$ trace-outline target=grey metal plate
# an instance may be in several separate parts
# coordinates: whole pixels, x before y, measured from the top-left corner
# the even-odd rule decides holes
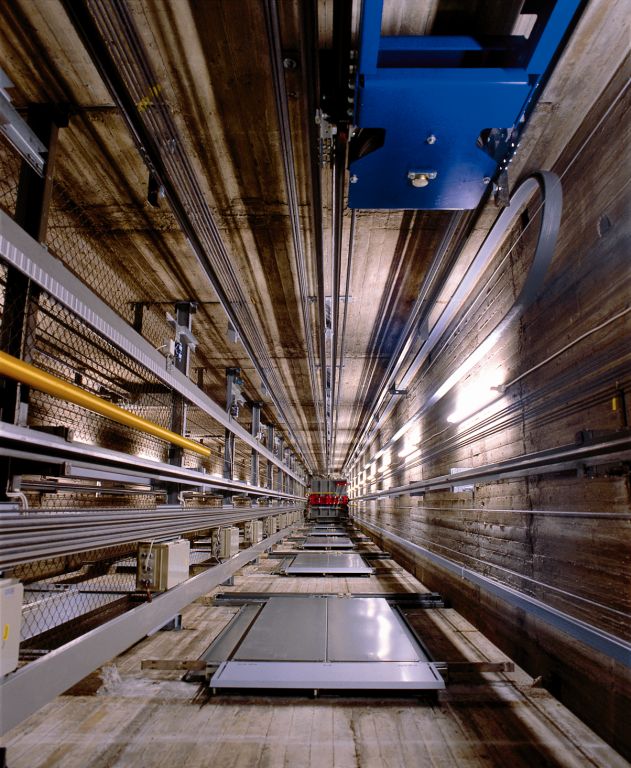
[[[349,575],[371,575],[374,571],[358,554],[342,552],[311,552],[297,555],[293,560],[283,571],[288,575],[332,574]]]
[[[204,653],[201,658],[207,662],[217,664],[230,657],[242,637],[261,610],[261,605],[249,604],[242,607]]]
[[[348,532],[344,531],[320,531],[314,530],[308,533],[312,537],[324,537],[322,536],[331,537],[348,537]]]
[[[352,549],[354,546],[350,539],[345,537],[308,536],[303,543],[303,548],[316,549],[330,548],[347,549]]]
[[[328,533],[326,532],[333,533],[333,532],[340,533],[347,533],[348,529],[342,526],[326,525],[314,525],[310,530],[314,533],[322,533],[320,532]]]
[[[332,662],[366,662],[370,661],[397,662],[427,661],[413,642],[398,617],[384,598],[346,598],[328,597],[327,602],[328,628],[327,638],[328,642],[327,659]]]
[[[312,597],[285,599],[281,597],[272,597],[267,602],[233,657],[234,661],[326,661],[326,599]]]
[[[270,662],[266,663],[229,661],[221,665],[211,679],[210,686],[216,688],[264,688],[358,690],[437,690],[445,688],[445,683],[433,664],[425,662],[370,662],[325,664],[321,663]]]

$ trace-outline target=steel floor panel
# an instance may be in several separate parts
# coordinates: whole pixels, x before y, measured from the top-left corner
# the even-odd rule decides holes
[[[331,662],[410,662],[427,661],[427,658],[412,641],[410,636],[395,612],[384,598],[327,598],[327,660]]]
[[[445,686],[435,667],[422,651],[400,617],[383,597],[356,597],[321,596],[299,597],[270,597],[230,659],[222,662],[210,682],[212,688],[284,688],[293,689],[436,690]]]
[[[362,662],[329,664],[298,662],[281,662],[265,663],[228,661],[223,663],[210,680],[211,688],[260,689],[299,689],[314,690],[319,689],[342,690],[437,690],[445,688],[445,683],[433,664],[428,662]]]
[[[333,574],[346,576],[361,575],[370,575],[374,573],[374,569],[367,565],[361,556],[353,553],[339,552],[311,552],[297,555],[289,566],[284,569],[284,573],[288,575],[329,575]]]
[[[324,549],[328,548],[347,549],[352,549],[354,546],[353,542],[347,537],[308,536],[302,545],[303,548],[312,549]]]
[[[326,599],[315,597],[307,597],[295,599],[289,602],[281,597],[275,597],[268,600],[232,658],[237,661],[324,661],[326,657],[327,608]]]

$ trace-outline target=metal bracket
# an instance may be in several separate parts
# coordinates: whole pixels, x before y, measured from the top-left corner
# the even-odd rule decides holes
[[[6,89],[14,87],[11,81],[0,68],[0,130],[15,149],[22,157],[36,172],[40,176],[44,176],[45,157],[47,149],[26,122],[19,114],[12,105],[10,96],[6,93]]]

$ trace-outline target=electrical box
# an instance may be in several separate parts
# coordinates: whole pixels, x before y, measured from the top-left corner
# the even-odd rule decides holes
[[[270,516],[265,519],[264,524],[264,530],[266,536],[271,536],[277,532],[277,518],[274,516]]]
[[[220,530],[220,544],[219,559],[227,559],[238,553],[239,549],[239,529],[236,527],[227,527]]]
[[[173,541],[161,542],[140,541],[138,547],[137,570],[137,588],[155,591],[164,591],[188,579],[189,575],[190,549],[190,541],[183,539]]]
[[[263,537],[263,523],[259,520],[254,520],[246,522],[245,527],[244,542],[247,544],[255,544],[261,541]]]
[[[22,614],[23,586],[20,582],[14,579],[0,579],[0,676],[10,673],[17,667],[19,651]]]
[[[287,527],[287,514],[285,513],[280,513],[278,516],[278,530],[282,530],[283,528]]]

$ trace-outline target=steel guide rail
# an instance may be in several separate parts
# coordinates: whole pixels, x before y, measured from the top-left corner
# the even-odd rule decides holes
[[[275,405],[288,433],[308,467],[309,463],[285,411],[290,405],[285,390],[272,364],[266,344],[250,311],[237,274],[201,188],[188,154],[184,151],[179,132],[163,99],[158,99],[154,109],[138,109],[138,98],[151,91],[157,81],[130,10],[123,3],[63,1],[73,26],[104,83],[118,107],[143,160],[152,175],[164,189],[166,198],[191,247],[215,291],[226,314],[239,334],[245,349]],[[168,136],[171,149],[165,152],[163,136]]]
[[[516,457],[492,464],[484,465],[451,475],[442,475],[371,493],[360,495],[352,498],[351,502],[371,501],[398,495],[425,493],[434,490],[446,490],[455,485],[490,482],[514,477],[529,476],[578,469],[584,462],[589,461],[594,464],[611,461],[612,457],[628,460],[631,456],[631,432],[623,432],[615,434],[609,439],[586,444],[568,445]]]

